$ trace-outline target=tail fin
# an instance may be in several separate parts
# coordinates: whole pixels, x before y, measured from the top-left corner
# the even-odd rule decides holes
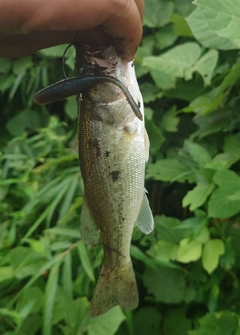
[[[91,316],[95,317],[102,314],[106,312],[113,307],[119,305],[125,309],[135,309],[138,305],[138,293],[136,281],[134,272],[131,263],[128,264],[130,265],[126,268],[115,269],[111,271],[107,270],[103,267],[95,289],[91,303],[90,312]]]

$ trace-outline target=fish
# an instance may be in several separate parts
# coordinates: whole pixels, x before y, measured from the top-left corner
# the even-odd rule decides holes
[[[114,47],[110,46],[100,53],[87,55],[91,67],[102,68],[105,75],[109,75],[119,80],[125,85],[140,109],[142,120],[137,117],[125,96],[118,86],[103,82],[84,92],[80,104],[78,131],[79,155],[80,167],[84,184],[84,197],[80,223],[81,238],[86,244],[94,246],[98,244],[100,231],[104,254],[102,269],[91,300],[90,313],[93,318],[102,314],[118,304],[124,309],[130,310],[136,308],[139,302],[137,286],[130,255],[130,247],[134,224],[138,226],[144,234],[148,234],[153,230],[154,222],[144,186],[145,165],[149,155],[149,141],[144,122],[144,113],[143,102],[136,78],[133,62],[126,62],[119,57]]]
[[[82,47],[76,48],[77,53],[75,67],[76,77],[62,80],[36,93],[33,100],[39,104],[45,104],[77,94],[79,107],[78,136],[79,163],[84,185],[84,196],[80,221],[80,228],[81,238],[87,245],[96,246],[99,242],[99,234],[101,234],[101,241],[104,251],[103,265],[91,300],[90,313],[93,318],[104,313],[118,304],[124,309],[133,309],[137,307],[139,302],[137,286],[130,255],[130,247],[134,224],[138,226],[143,233],[148,234],[153,230],[154,221],[144,186],[145,167],[149,154],[149,141],[144,122],[144,111],[143,102],[136,78],[133,62],[126,62],[120,58],[112,45],[111,46],[100,50],[90,52]]]

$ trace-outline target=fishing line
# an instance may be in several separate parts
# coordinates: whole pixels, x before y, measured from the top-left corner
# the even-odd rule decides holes
[[[63,54],[62,59],[62,69],[65,80],[67,79],[66,73],[65,70],[65,57],[66,53],[71,46],[73,46],[73,44],[69,44],[66,48]]]

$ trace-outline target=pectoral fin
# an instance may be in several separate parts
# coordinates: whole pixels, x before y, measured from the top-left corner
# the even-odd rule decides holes
[[[83,202],[81,215],[80,218],[80,227],[81,239],[82,239],[84,243],[94,246],[98,244],[99,236],[99,231],[96,226],[92,216],[87,203],[85,199]]]
[[[145,128],[144,137],[145,155],[145,161],[147,162],[149,158],[149,150],[150,144],[148,135],[146,129]]]
[[[153,230],[154,226],[154,221],[153,217],[149,204],[148,199],[145,193],[144,194],[142,204],[140,209],[136,223],[136,224],[141,231],[145,234],[148,234]]]

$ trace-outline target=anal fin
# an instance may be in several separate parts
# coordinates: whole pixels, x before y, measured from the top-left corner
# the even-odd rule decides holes
[[[136,224],[141,231],[145,234],[148,234],[153,230],[154,226],[154,221],[151,209],[150,208],[148,199],[145,193],[144,193],[141,207],[136,221]]]
[[[84,243],[94,246],[98,244],[99,236],[99,231],[95,224],[94,220],[91,214],[87,203],[85,199],[83,201],[82,210],[80,218],[80,227],[81,239],[82,239]]]

